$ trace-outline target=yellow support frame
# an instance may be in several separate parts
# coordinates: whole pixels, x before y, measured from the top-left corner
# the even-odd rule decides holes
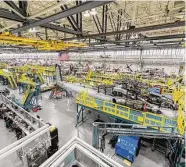
[[[62,42],[64,41],[50,40],[40,40],[32,38],[30,38],[18,37],[9,33],[3,33],[5,34],[0,34],[0,44],[3,45],[8,45],[6,44],[15,45],[20,45],[31,46],[38,49],[39,50],[54,50],[59,51],[65,49],[67,49],[73,47],[83,47],[88,45],[84,43]]]
[[[8,71],[5,71],[5,69],[0,69],[0,76],[1,76],[8,79],[9,82],[12,89],[16,89],[17,88],[17,84],[12,73]]]
[[[183,135],[185,131],[186,127],[186,122],[185,124],[186,120],[185,107],[185,89],[175,89],[173,92],[173,98],[174,102],[178,105],[178,116],[177,120],[178,124],[178,128],[181,134]]]
[[[129,108],[129,107],[117,104],[107,101],[105,101],[88,96],[86,92],[82,92],[77,95],[76,100],[77,104],[80,104],[84,106],[89,107],[93,109],[98,110],[102,112],[110,115],[117,118],[124,119],[127,121],[139,124],[146,125],[169,126],[173,126],[177,127],[177,122],[175,119],[171,119],[164,116],[148,112],[143,112]],[[161,131],[165,131],[168,129],[163,129],[162,127]],[[179,127],[178,130],[179,132]]]

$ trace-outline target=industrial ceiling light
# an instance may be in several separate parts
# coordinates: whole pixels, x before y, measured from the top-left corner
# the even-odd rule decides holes
[[[97,14],[97,10],[96,12],[95,8],[91,10],[90,13],[92,15],[96,15]]]
[[[82,14],[86,17],[90,17],[90,13],[87,11],[84,12],[86,13]]]
[[[133,33],[131,36],[131,39],[134,39],[135,38]]]
[[[30,33],[38,32],[37,31],[35,28],[35,27],[31,28],[29,30]]]

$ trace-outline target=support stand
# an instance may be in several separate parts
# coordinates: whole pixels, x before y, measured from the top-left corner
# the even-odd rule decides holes
[[[76,125],[75,127],[79,126],[86,121],[85,118],[87,117],[84,117],[83,112],[85,111],[85,107],[81,106],[82,105],[77,104],[77,115],[76,119],[77,117],[76,122],[77,120]]]

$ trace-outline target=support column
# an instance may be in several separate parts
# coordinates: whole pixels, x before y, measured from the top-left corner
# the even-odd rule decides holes
[[[143,50],[141,48],[140,53],[140,58],[139,56],[140,65],[140,72],[144,71],[143,70],[143,57],[142,56]]]
[[[84,107],[79,105],[78,103],[77,105],[77,109],[76,122],[76,127],[85,121],[85,118],[83,113],[85,109]]]
[[[97,149],[99,149],[99,129],[98,125],[94,125],[93,128],[92,141],[92,146]]]

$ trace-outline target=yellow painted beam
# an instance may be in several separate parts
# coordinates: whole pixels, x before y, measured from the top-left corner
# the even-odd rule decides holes
[[[83,47],[87,45],[88,44],[82,43],[66,42],[54,40],[42,40],[31,38],[18,37],[14,35],[7,33],[5,33],[0,35],[0,45],[5,45],[9,44],[14,45],[18,45],[31,46],[40,50],[58,50],[67,49],[73,47]]]

